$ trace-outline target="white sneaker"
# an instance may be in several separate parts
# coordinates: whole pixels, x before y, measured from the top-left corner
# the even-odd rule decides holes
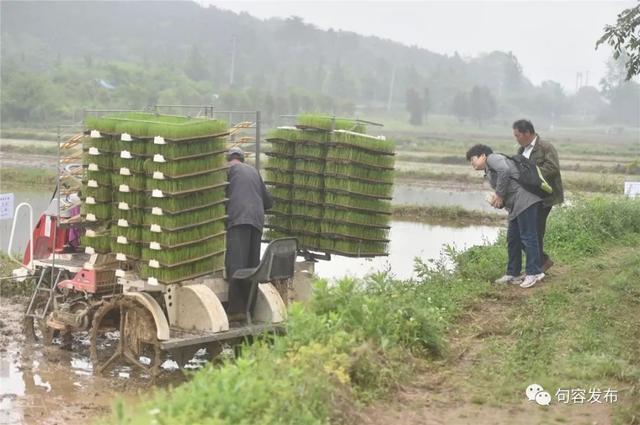
[[[521,280],[519,277],[507,274],[498,279],[497,279],[493,282],[496,284],[519,284]]]
[[[542,280],[545,276],[544,272],[539,274],[533,275],[527,275],[524,280],[520,285],[521,288],[528,288],[533,286],[538,282]]]

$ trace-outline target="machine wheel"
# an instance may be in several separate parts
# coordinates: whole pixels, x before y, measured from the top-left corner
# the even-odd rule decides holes
[[[48,296],[43,295],[37,297],[34,301],[33,313],[39,316],[44,316],[40,319],[30,316],[24,316],[23,323],[24,333],[27,341],[33,343],[41,343],[46,346],[51,345],[54,338],[57,334],[59,332],[47,326],[46,319],[49,311],[45,311],[48,299]],[[48,309],[50,310],[51,304]]]
[[[110,366],[115,365],[118,360],[129,364],[145,371],[150,371],[153,377],[158,376],[161,359],[160,343],[157,338],[157,330],[152,314],[143,306],[132,298],[124,296],[118,296],[99,307],[94,316],[90,333],[90,353],[95,373],[102,373]],[[150,360],[144,362],[140,359],[144,357]]]

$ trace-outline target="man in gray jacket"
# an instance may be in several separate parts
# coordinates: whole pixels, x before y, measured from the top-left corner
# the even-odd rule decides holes
[[[239,147],[232,147],[227,154],[227,159],[229,164],[227,194],[227,222],[225,267],[229,286],[229,303],[227,311],[231,319],[240,319],[246,309],[246,303],[248,299],[249,286],[245,282],[232,279],[233,274],[240,269],[257,267],[260,261],[260,253],[265,211],[272,207],[273,201],[260,175],[256,169],[244,162],[244,153]]]
[[[538,204],[542,202],[541,198],[524,189],[517,180],[519,176],[518,170],[514,163],[504,155],[494,154],[490,147],[479,144],[470,148],[466,154],[466,158],[476,170],[484,170],[491,186],[495,191],[490,200],[491,205],[497,208],[505,208],[509,213],[508,218],[509,222],[507,231],[508,259],[506,274],[494,282],[501,284],[518,284],[523,288],[531,287],[544,278],[540,263],[537,230],[537,222]],[[526,256],[525,278],[521,281],[519,277],[522,267],[522,253],[524,249]]]
[[[520,146],[517,153],[521,154],[536,163],[546,181],[549,183],[553,190],[551,195],[543,199],[543,202],[539,204],[538,217],[538,239],[541,263],[542,267],[545,272],[554,264],[550,257],[544,250],[544,240],[547,219],[553,206],[560,204],[564,201],[562,181],[558,156],[557,152],[552,144],[541,139],[535,131],[532,122],[522,119],[514,122],[512,126],[514,136]]]

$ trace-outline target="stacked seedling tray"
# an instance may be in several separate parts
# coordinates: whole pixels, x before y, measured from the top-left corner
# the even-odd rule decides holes
[[[90,122],[93,127],[111,129],[119,136],[119,155],[114,157],[114,201],[112,215],[114,221],[112,247],[120,259],[136,262],[140,276],[152,283],[175,283],[220,270],[224,267],[225,237],[225,190],[227,178],[225,157],[226,123],[219,121],[160,115],[136,113],[115,115]]]
[[[85,252],[89,254],[99,253],[103,254],[111,251],[111,235],[110,231],[112,207],[112,184],[111,180],[113,152],[115,144],[115,139],[108,135],[104,135],[97,131],[93,131],[86,134],[83,139],[83,158],[84,172],[81,195],[82,199],[81,214],[86,226],[86,231],[81,237],[81,245],[85,248]]]
[[[363,125],[353,121],[306,115],[298,116],[298,127],[281,127],[271,132],[269,139],[273,147],[266,170],[266,179],[271,188],[274,199],[274,207],[269,216],[266,239],[270,240],[288,235],[297,237],[302,249],[323,251],[340,255],[366,257],[386,255],[391,208],[390,203],[393,185],[394,143],[383,138],[365,135]]]

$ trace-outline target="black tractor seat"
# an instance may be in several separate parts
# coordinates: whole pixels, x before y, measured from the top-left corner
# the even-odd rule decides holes
[[[271,241],[266,248],[263,256],[258,266],[253,268],[238,269],[231,278],[245,281],[251,284],[246,310],[246,317],[248,324],[252,324],[251,314],[252,306],[255,300],[259,283],[271,282],[275,280],[284,280],[292,278],[294,274],[294,267],[297,254],[297,238],[289,237],[291,238],[282,238]]]

